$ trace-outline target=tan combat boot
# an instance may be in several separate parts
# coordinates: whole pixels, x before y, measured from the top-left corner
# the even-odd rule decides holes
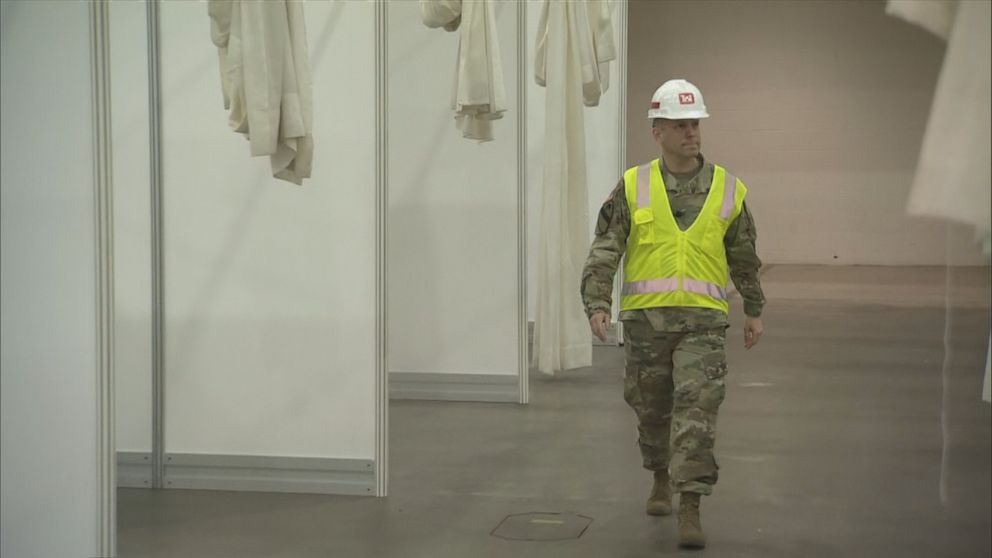
[[[685,548],[704,548],[706,545],[706,539],[701,526],[699,509],[701,496],[699,493],[689,492],[682,492],[680,496],[678,519],[679,546]]]
[[[672,513],[670,481],[668,470],[654,471],[654,483],[652,491],[646,505],[646,511],[648,515],[657,516],[666,516]]]

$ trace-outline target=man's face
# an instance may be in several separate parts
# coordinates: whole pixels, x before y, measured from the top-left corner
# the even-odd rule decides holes
[[[676,120],[660,119],[653,127],[652,132],[655,140],[664,153],[690,158],[696,157],[701,151],[701,135],[698,119],[686,119]]]

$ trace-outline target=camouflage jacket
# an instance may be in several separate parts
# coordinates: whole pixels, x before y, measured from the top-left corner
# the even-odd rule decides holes
[[[622,179],[600,209],[593,242],[582,274],[581,293],[587,316],[597,311],[610,311],[613,291],[613,279],[625,250],[631,226],[630,211],[626,199],[624,183]],[[758,275],[761,263],[756,253],[756,231],[753,219],[745,202],[741,214],[731,224],[724,239],[731,278],[742,298],[745,314],[754,317],[760,317],[765,302]],[[676,175],[668,171],[662,162],[662,172],[673,213],[680,229],[685,230],[695,221],[707,197],[713,177],[714,166],[701,158],[701,168],[694,176]],[[728,326],[727,315],[716,309],[680,307],[666,307],[621,312],[620,320],[649,320],[656,331],[689,331],[723,327]]]

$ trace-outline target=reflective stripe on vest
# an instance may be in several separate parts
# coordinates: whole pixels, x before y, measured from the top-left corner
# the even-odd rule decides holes
[[[736,202],[736,177],[735,177],[729,173],[725,173],[724,192],[723,204],[721,208],[720,217],[725,220],[729,219],[734,210]]]
[[[639,166],[637,181],[638,186],[637,191],[637,204],[638,208],[646,208],[650,207],[651,198],[650,187],[646,188],[641,188],[640,185],[645,184],[650,185],[650,179],[651,163]]]
[[[668,292],[673,292],[679,290],[679,278],[666,278],[624,283],[622,295],[646,294]],[[711,283],[690,279],[683,279],[683,287],[685,291],[706,295],[718,300],[728,300],[727,289]]]

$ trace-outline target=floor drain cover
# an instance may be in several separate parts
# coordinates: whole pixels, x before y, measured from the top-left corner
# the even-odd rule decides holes
[[[580,537],[592,522],[592,518],[572,513],[543,512],[508,515],[491,533],[494,536],[505,539],[531,541],[547,541],[576,539]]]

